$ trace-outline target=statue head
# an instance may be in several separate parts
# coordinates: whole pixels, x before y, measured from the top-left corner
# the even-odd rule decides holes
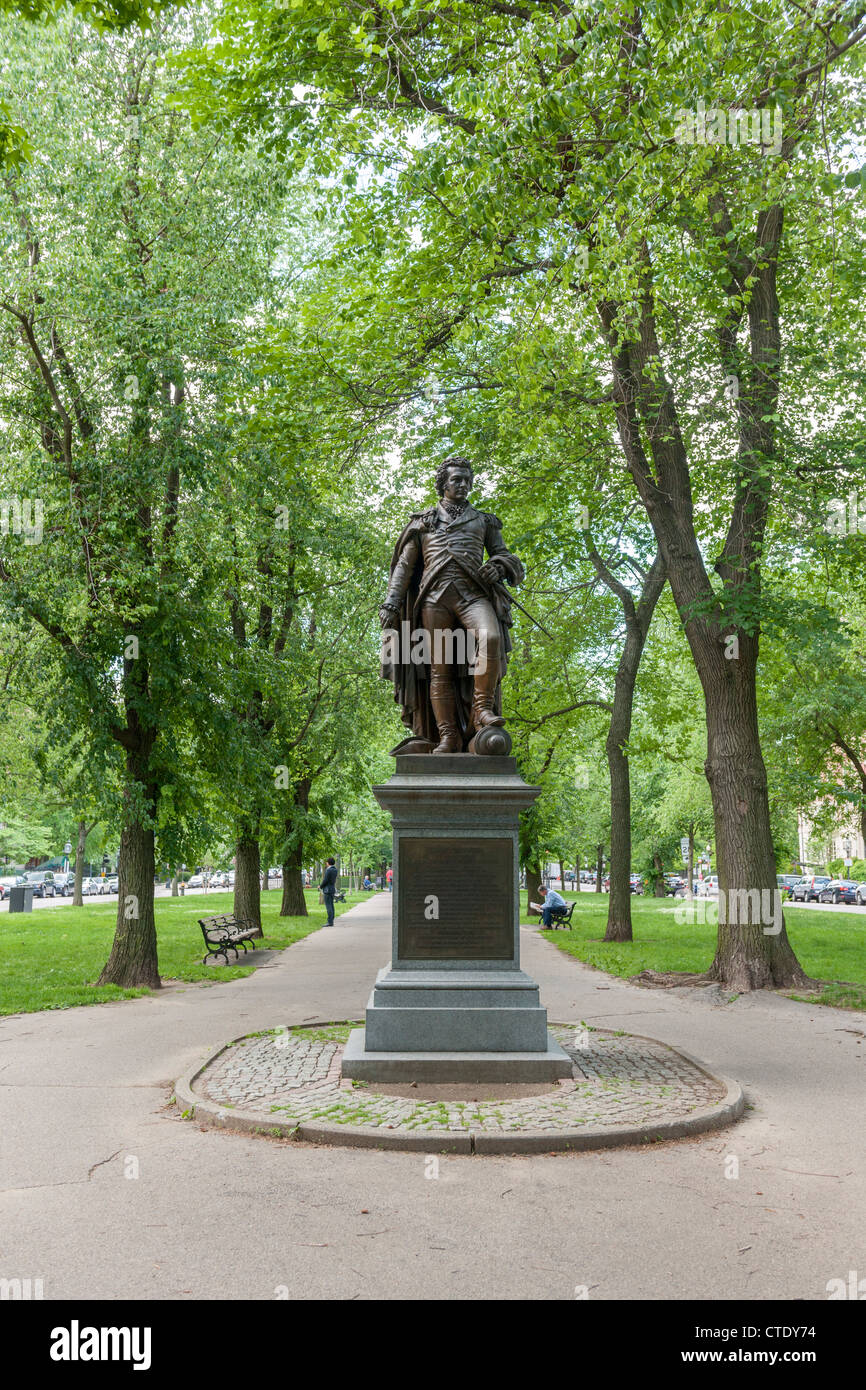
[[[460,502],[465,501],[471,488],[474,476],[474,471],[469,460],[460,456],[454,456],[445,460],[436,471],[435,484],[438,496],[452,502]]]

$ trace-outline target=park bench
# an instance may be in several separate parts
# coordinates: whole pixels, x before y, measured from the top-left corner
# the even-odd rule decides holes
[[[242,945],[246,954],[248,940],[252,942],[253,949],[256,950],[254,938],[260,934],[259,929],[254,923],[237,919],[231,914],[199,920],[207,949],[206,955],[202,960],[202,964],[206,963],[208,958],[222,955],[227,965],[227,950],[232,949],[239,956],[238,945]]]
[[[575,903],[573,900],[568,908],[557,909],[555,908],[551,909],[551,928],[570,928]]]

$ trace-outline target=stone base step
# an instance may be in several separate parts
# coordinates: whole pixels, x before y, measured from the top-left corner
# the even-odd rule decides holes
[[[350,1035],[343,1053],[342,1076],[360,1080],[386,1082],[505,1082],[522,1083],[552,1081],[573,1076],[572,1060],[548,1032],[546,1051],[532,1052],[366,1051],[366,1029],[354,1029]]]

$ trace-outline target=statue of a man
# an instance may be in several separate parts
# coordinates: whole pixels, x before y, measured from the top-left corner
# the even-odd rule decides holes
[[[413,514],[399,539],[392,560],[389,587],[379,614],[384,629],[402,630],[404,639],[399,657],[384,655],[382,675],[394,682],[396,701],[401,704],[403,721],[416,735],[403,746],[441,754],[469,751],[507,751],[511,744],[506,733],[476,747],[475,736],[502,724],[500,685],[510,649],[511,602],[502,580],[517,584],[525,578],[522,563],[503,544],[500,521],[490,513],[476,511],[467,501],[474,474],[469,460],[452,456],[436,472],[436,489],[441,502],[430,510]],[[428,639],[407,648],[417,634]]]

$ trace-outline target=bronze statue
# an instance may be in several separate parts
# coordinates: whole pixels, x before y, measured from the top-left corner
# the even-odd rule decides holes
[[[439,505],[412,516],[397,542],[392,561],[389,587],[380,612],[384,638],[382,675],[393,682],[403,721],[414,733],[393,752],[474,753],[500,754],[509,752],[511,744],[501,713],[501,684],[510,650],[511,598],[502,580],[518,585],[524,578],[523,565],[503,544],[500,521],[490,513],[476,511],[467,501],[474,474],[469,460],[452,456],[435,473]]]

